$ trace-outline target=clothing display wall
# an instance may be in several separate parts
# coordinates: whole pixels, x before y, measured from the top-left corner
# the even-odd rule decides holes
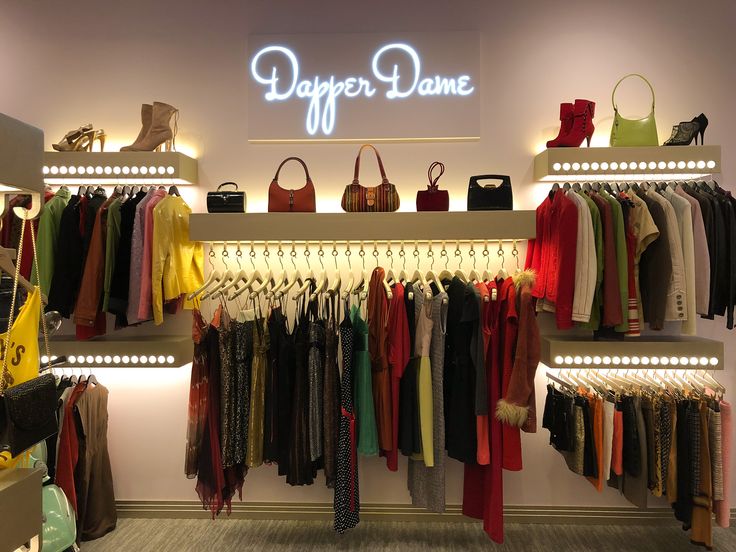
[[[140,128],[139,104],[162,98],[181,109],[176,148],[199,160],[199,186],[180,190],[193,212],[205,212],[205,193],[230,180],[248,192],[248,211],[266,212],[268,185],[279,162],[292,154],[309,160],[310,173],[317,175],[317,212],[339,211],[341,193],[351,180],[356,144],[248,144],[247,45],[249,34],[390,32],[395,29],[434,31],[465,29],[480,31],[480,141],[379,144],[383,159],[392,160],[390,176],[402,197],[401,210],[412,210],[415,191],[426,186],[426,167],[437,159],[447,166],[440,186],[450,194],[450,210],[466,209],[467,175],[493,172],[512,175],[515,209],[536,209],[550,192],[550,184],[533,181],[532,160],[558,128],[557,104],[578,96],[597,101],[592,146],[608,146],[612,114],[609,94],[620,76],[633,71],[644,73],[656,89],[660,144],[669,136],[669,123],[705,111],[710,119],[706,143],[722,145],[724,173],[718,184],[733,192],[732,158],[736,142],[728,124],[736,75],[722,53],[733,51],[732,6],[726,0],[699,4],[679,2],[667,7],[626,0],[617,4],[573,1],[563,9],[535,0],[522,9],[512,3],[459,2],[451,4],[410,2],[401,6],[379,1],[357,19],[352,6],[332,2],[319,9],[288,0],[278,12],[266,4],[207,6],[165,2],[147,6],[145,18],[137,5],[120,5],[115,18],[101,19],[97,4],[86,0],[36,9],[29,3],[9,2],[0,21],[0,67],[12,77],[12,85],[0,88],[2,110],[45,130],[47,151],[68,129],[91,121],[108,132],[107,150],[133,143]],[[117,501],[190,501],[193,509],[200,507],[191,481],[182,476],[191,366],[179,369],[157,368],[132,376],[130,367],[95,371],[110,392],[108,444]],[[565,470],[545,431],[522,435],[524,471],[503,474],[504,504],[523,508],[572,507],[631,508],[617,493],[597,493],[585,479]],[[277,465],[250,470],[244,483],[249,502],[332,504],[333,494],[323,483],[293,489],[279,478]],[[360,498],[361,505],[412,504],[402,464],[399,474],[387,471],[383,458],[359,458]],[[736,344],[724,318],[701,319],[696,286],[696,333],[725,343],[725,369],[717,378],[729,389],[736,388],[733,372]],[[627,80],[616,93],[629,118],[648,115],[651,105],[650,90]],[[464,467],[454,460],[447,463],[445,504],[448,511],[458,511],[463,499]],[[676,40],[694,22],[708,31],[708,40]],[[303,170],[286,165],[279,176],[283,182],[303,182]],[[553,315],[541,314],[540,331],[544,334],[557,331]],[[541,409],[547,380],[541,375],[536,378],[537,407]],[[165,320],[183,320],[182,334],[191,329],[191,313],[187,312]],[[124,330],[143,337],[152,331],[154,323]],[[663,334],[679,333],[679,323],[665,320]],[[370,183],[378,176],[375,167],[365,165],[363,177]],[[140,450],[156,451],[149,462],[140,462]],[[69,36],[83,37],[95,47],[83,47]],[[668,507],[662,500],[647,498],[650,507]],[[507,271],[515,269],[507,248]],[[353,256],[353,273],[359,273],[359,261]],[[432,117],[432,98],[423,98]],[[302,104],[293,116],[303,118]],[[640,332],[650,332],[645,321]],[[278,128],[280,115],[271,121]]]

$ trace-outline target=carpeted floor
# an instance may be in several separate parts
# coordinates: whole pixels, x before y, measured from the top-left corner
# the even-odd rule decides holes
[[[494,545],[476,523],[363,522],[356,529],[341,536],[334,533],[329,522],[286,521],[121,519],[116,530],[101,539],[83,544],[82,552],[134,552],[154,551],[158,552],[297,551],[321,551],[343,550],[412,552],[441,551],[464,552],[492,550],[534,552],[546,551],[567,552],[589,551],[602,552],[659,552],[697,551],[703,549],[689,544],[688,535],[675,525],[658,526],[506,524],[506,541],[504,545]],[[726,552],[736,551],[736,529],[727,530],[716,528],[714,532],[714,550]]]

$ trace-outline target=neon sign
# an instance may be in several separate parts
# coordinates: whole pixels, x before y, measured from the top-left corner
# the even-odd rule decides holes
[[[347,76],[340,78],[333,75],[322,77],[318,75],[300,80],[300,66],[296,54],[287,47],[279,45],[266,46],[254,54],[250,67],[252,78],[265,88],[264,99],[268,102],[282,102],[295,97],[307,101],[306,131],[312,137],[320,132],[328,137],[334,132],[339,98],[349,99],[359,97],[370,98],[376,95],[380,85],[386,100],[400,100],[415,96],[470,96],[475,89],[470,76],[465,74],[452,77],[439,75],[423,75],[421,60],[416,50],[407,43],[390,43],[378,49],[373,56],[371,66],[372,76]],[[398,63],[387,63],[385,57],[388,52],[397,53],[406,58],[411,69],[409,75],[400,73]],[[275,61],[287,66],[286,74],[281,73]]]

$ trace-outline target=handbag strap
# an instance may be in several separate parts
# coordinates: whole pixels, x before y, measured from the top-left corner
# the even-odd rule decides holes
[[[366,148],[371,148],[374,152],[376,156],[379,167],[380,172],[382,179],[382,184],[386,184],[388,182],[382,160],[378,151],[373,145],[369,144],[362,145],[356,158],[354,170],[354,175],[353,184],[359,184],[359,177],[360,159],[362,151]]]
[[[615,94],[618,87],[624,80],[630,77],[637,77],[643,80],[648,86],[651,92],[652,96],[652,111],[654,111],[655,105],[655,95],[654,90],[651,84],[645,77],[640,74],[634,73],[626,75],[619,80],[615,86],[612,92],[612,104],[615,111],[618,111],[617,106],[615,100]]]
[[[438,161],[435,161],[429,166],[428,171],[428,178],[429,182],[428,189],[434,191],[438,190],[439,187],[437,183],[439,179],[445,172],[445,167],[443,163]],[[433,173],[435,168],[439,167],[439,174],[433,178]]]
[[[233,182],[224,182],[217,187],[217,191],[219,191],[225,186],[233,186],[235,191],[237,191],[239,188],[237,183]]]
[[[310,177],[306,163],[299,157],[288,157],[282,161],[278,168],[274,177],[273,181],[278,183],[279,175],[281,169],[287,162],[292,160],[297,161],[301,164],[305,172],[307,182],[311,182],[311,177]]]

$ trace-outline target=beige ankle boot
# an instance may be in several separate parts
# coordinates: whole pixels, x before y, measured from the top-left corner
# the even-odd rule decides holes
[[[151,127],[153,106],[150,104],[142,104],[141,111],[141,119],[142,127],[138,135],[133,144],[122,147],[119,151],[141,151],[139,145],[147,135]]]
[[[139,142],[135,145],[137,151],[160,151],[162,145],[165,145],[165,151],[172,151],[177,128],[178,110],[169,104],[154,101],[152,109],[152,117],[150,129],[146,136]],[[173,131],[170,122],[172,117],[175,117]]]

